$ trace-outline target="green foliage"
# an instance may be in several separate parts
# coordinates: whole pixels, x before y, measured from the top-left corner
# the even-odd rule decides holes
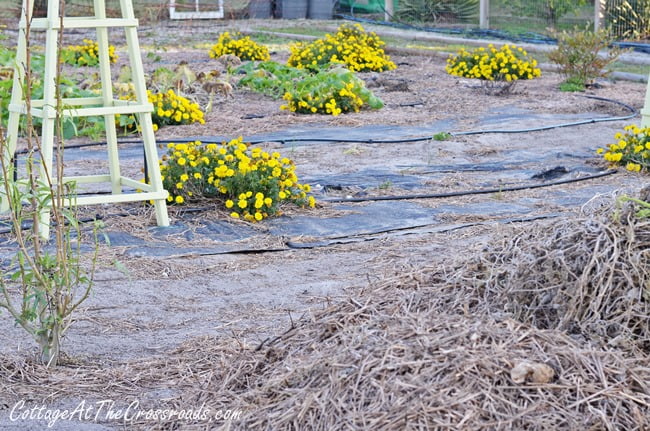
[[[306,70],[284,65],[272,61],[268,61],[255,64],[251,62],[243,65],[238,68],[235,73],[245,75],[240,80],[238,84],[243,87],[247,87],[256,92],[261,93],[276,99],[281,97],[297,84],[296,83],[306,78],[310,75]]]
[[[511,0],[510,5],[516,13],[526,16],[535,16],[542,15],[550,26],[556,27],[559,19],[567,14],[576,12],[582,6],[586,5],[588,0]]]
[[[406,21],[417,22],[432,22],[436,23],[445,22],[470,22],[478,16],[480,0],[400,0],[397,15],[398,19]]]
[[[445,141],[451,138],[452,135],[450,133],[446,132],[439,132],[433,135],[433,139],[436,141]]]
[[[88,270],[83,258],[82,241],[85,236],[77,219],[74,184],[63,182],[63,131],[65,127],[61,114],[64,108],[60,102],[65,88],[57,75],[57,100],[55,125],[56,141],[59,155],[51,172],[35,157],[25,156],[23,169],[18,176],[13,164],[4,128],[0,123],[0,199],[7,212],[13,232],[16,252],[9,262],[3,262],[3,270],[0,274],[0,310],[6,310],[14,321],[33,337],[40,347],[42,362],[47,366],[56,366],[60,355],[61,340],[74,320],[73,313],[89,296],[92,285],[98,249],[98,230],[102,226],[96,222],[93,232],[95,250]],[[25,116],[25,135],[26,155],[43,153],[43,149],[33,130],[32,116],[29,112]],[[50,220],[43,220],[47,213],[53,220],[54,239],[49,245],[42,237],[41,227]],[[31,87],[25,86],[27,103],[32,100]],[[33,82],[31,70],[26,70],[25,82]],[[14,174],[20,179],[14,181]]]
[[[278,214],[283,203],[289,202],[302,206],[315,206],[314,197],[306,195],[310,190],[309,185],[298,184],[294,163],[276,152],[270,154],[259,148],[250,149],[240,138],[221,145],[213,144],[204,145],[199,141],[176,144],[168,144],[168,151],[161,161],[161,172],[163,176],[163,185],[169,192],[168,202],[179,204],[203,198],[221,199],[233,218],[241,218],[253,222],[260,221],[267,217]]]
[[[308,43],[299,42],[290,46],[291,54],[287,64],[300,69],[308,69],[314,71],[327,67],[332,64],[341,64],[353,71],[358,72],[376,71],[380,72],[395,69],[395,65],[385,53],[382,47],[385,43],[373,32],[367,33],[360,24],[342,24],[334,35],[326,34],[324,38]]]
[[[612,33],[622,38],[635,39],[645,39],[650,38],[650,0],[625,0],[621,2],[607,2],[608,7],[606,15],[608,27]]]
[[[330,114],[334,116],[348,112],[357,112],[364,106],[368,106],[372,109],[379,109],[383,107],[383,102],[365,87],[365,83],[350,70],[343,68],[336,68],[331,70],[323,71],[297,82],[283,97],[288,103],[280,108],[287,109],[293,112],[308,114],[313,113]]]
[[[558,41],[557,48],[548,54],[549,60],[558,65],[560,73],[570,80],[575,83],[581,82],[587,85],[592,84],[596,78],[608,75],[606,67],[615,61],[623,51],[618,48],[608,48],[613,40],[607,31],[601,30],[597,32],[586,30],[575,30],[571,32],[564,31],[555,35]],[[603,50],[608,50],[601,56],[600,54]]]
[[[578,78],[570,78],[560,84],[559,87],[560,91],[567,92],[581,92],[585,90],[585,83]]]

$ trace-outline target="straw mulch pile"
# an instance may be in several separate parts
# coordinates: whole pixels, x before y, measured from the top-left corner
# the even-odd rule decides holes
[[[360,429],[385,430],[420,429],[499,429],[650,430],[650,372],[648,288],[650,282],[646,252],[650,246],[650,223],[624,211],[619,222],[613,222],[610,209],[587,217],[505,228],[496,236],[504,239],[461,261],[387,278],[381,283],[302,322],[283,335],[258,346],[243,346],[207,338],[191,341],[165,357],[102,369],[91,365],[57,369],[50,373],[32,365],[0,363],[0,392],[17,396],[50,397],[55,386],[61,390],[55,397],[96,396],[100,399],[139,392],[151,394],[162,388],[170,389],[164,400],[150,399],[152,408],[208,405],[214,408],[237,408],[246,411],[242,419],[225,425],[229,429],[303,430]],[[131,429],[205,429],[205,422],[156,424],[141,422]]]

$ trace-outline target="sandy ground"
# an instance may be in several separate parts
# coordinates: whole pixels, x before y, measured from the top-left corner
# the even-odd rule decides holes
[[[354,296],[388,275],[397,274],[463,254],[469,245],[482,241],[489,244],[495,226],[509,215],[501,206],[525,202],[536,209],[531,215],[559,214],[571,218],[593,195],[614,195],[618,189],[635,190],[645,185],[643,176],[621,172],[614,175],[580,183],[509,193],[418,201],[424,207],[436,208],[446,205],[486,204],[486,212],[448,213],[438,225],[477,222],[484,224],[438,233],[433,228],[374,235],[359,241],[319,248],[241,254],[189,255],[170,257],[133,257],[126,247],[102,247],[95,288],[67,334],[64,345],[66,368],[79,363],[99,363],[109,367],[167,354],[182,343],[208,335],[230,339],[247,346],[256,346],[343,297]],[[514,94],[503,97],[485,96],[469,81],[447,76],[443,71],[444,62],[433,57],[395,57],[398,69],[387,73],[362,75],[386,105],[381,111],[368,111],[336,117],[295,115],[277,109],[281,103],[238,88],[233,100],[220,100],[203,126],[165,127],[156,135],[160,140],[198,136],[248,136],[300,127],[329,128],[359,127],[372,125],[421,126],[448,119],[454,132],[488,127],[490,117],[497,115],[493,126],[523,128],[555,123],[563,115],[619,116],[626,113],[620,107],[557,91],[561,77],[550,72],[538,81],[522,83]],[[406,166],[420,167],[509,161],[528,172],[541,172],[557,165],[552,157],[563,152],[580,156],[572,166],[581,166],[585,171],[571,174],[579,176],[599,165],[594,150],[613,141],[613,135],[629,122],[639,123],[638,116],[632,120],[600,123],[524,134],[495,134],[458,137],[442,142],[432,140],[409,144],[341,143],[287,146],[265,145],[289,153],[296,163],[300,177],[314,178],[324,174],[355,173],[367,168],[398,171]],[[502,184],[515,184],[523,178],[507,171],[486,173],[456,171],[432,176],[428,185],[416,192],[458,191]],[[0,353],[14,357],[33,357],[36,347],[3,313],[0,322]],[[627,82],[603,82],[603,87],[586,93],[622,101],[640,110],[646,86]],[[106,219],[107,229],[126,231],[137,237],[147,238],[154,219],[148,211],[145,215]],[[9,409],[20,399],[19,392],[0,394],[0,429],[37,429],[44,423],[9,420]],[[200,69],[213,67],[200,59],[207,58],[206,50],[157,50],[165,65],[184,59]],[[291,214],[328,218],[343,212],[333,204],[323,203],[316,210]],[[135,385],[132,397],[165,397]],[[100,424],[86,423],[85,429],[123,429],[110,421]],[[287,238],[267,237],[259,225],[261,241],[281,245]],[[49,405],[69,405],[75,399],[59,399],[53,391]],[[538,117],[507,119],[513,108]],[[407,91],[391,91],[391,83],[405,83]],[[78,429],[79,424],[60,423],[54,429]],[[216,211],[197,215],[197,219],[224,216]],[[182,215],[171,209],[172,222],[178,222]],[[364,193],[385,194],[386,190],[375,188]],[[192,241],[179,240],[179,245],[192,245]],[[396,186],[389,193],[405,193]],[[286,53],[277,53],[274,58],[286,58]],[[245,119],[249,113],[263,118]],[[149,70],[158,65],[147,61]],[[116,208],[100,209],[109,213]]]

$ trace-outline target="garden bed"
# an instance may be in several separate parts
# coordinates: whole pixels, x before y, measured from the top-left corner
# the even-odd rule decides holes
[[[152,209],[137,205],[89,207],[83,214],[103,216],[113,246],[102,246],[96,287],[67,335],[61,367],[48,371],[35,363],[35,349],[4,314],[0,324],[0,427],[45,425],[42,421],[11,422],[9,412],[16,402],[27,399],[27,405],[65,408],[110,399],[123,409],[136,399],[142,409],[241,409],[244,417],[231,421],[232,429],[337,429],[349,426],[372,429],[399,429],[436,426],[475,429],[560,429],[649,427],[648,350],[620,338],[613,344],[585,333],[524,318],[483,297],[492,294],[475,280],[486,260],[498,268],[494,255],[512,257],[502,239],[529,231],[539,234],[526,240],[529,246],[555,244],[543,235],[561,225],[558,236],[569,235],[573,220],[608,220],[616,195],[637,193],[645,184],[644,176],[620,170],[610,175],[595,150],[613,142],[615,133],[638,119],[601,121],[630,114],[624,106],[584,95],[620,101],[638,110],[643,104],[645,84],[602,81],[602,86],[580,94],[559,92],[560,75],[552,73],[518,85],[510,96],[486,96],[473,81],[448,75],[440,58],[393,55],[397,70],[359,75],[385,104],[383,109],[335,116],[295,114],[278,109],[283,103],[236,86],[232,98],[217,96],[204,124],[164,127],[156,133],[157,139],[219,141],[243,136],[295,160],[300,181],[312,184],[319,205],[314,209],[287,209],[284,216],[254,224],[233,220],[212,202],[170,207],[171,228],[155,228]],[[147,71],[187,61],[194,70],[208,72],[219,66],[207,56],[207,50],[170,45],[161,50],[159,35],[143,33],[141,43],[155,55],[144,55]],[[102,416],[97,420],[59,421],[53,429],[139,429],[204,429],[209,424],[197,418],[182,421],[110,420]],[[542,383],[513,383],[510,370],[521,361],[549,364],[556,376]],[[70,150],[67,162],[70,173],[103,169],[102,146]],[[136,144],[121,144],[125,173],[140,176],[141,155]],[[520,133],[459,134],[470,131],[529,129],[578,122],[589,124]],[[446,140],[408,140],[441,132],[459,133]],[[188,28],[181,35],[198,43],[214,42]],[[1,236],[0,253],[11,248],[11,237]],[[277,49],[271,59],[285,62],[289,53]],[[510,298],[509,292],[492,292],[495,298]],[[201,107],[207,103],[206,94],[196,94]],[[69,145],[89,143],[91,138],[79,138]]]

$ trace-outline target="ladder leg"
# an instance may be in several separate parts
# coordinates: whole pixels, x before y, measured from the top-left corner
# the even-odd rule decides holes
[[[154,199],[154,205],[156,213],[157,224],[160,226],[169,226],[169,221],[166,202],[167,193],[163,188],[154,133],[153,130],[151,113],[138,113],[139,123],[141,127],[145,153],[150,182],[153,192],[160,193],[160,199]],[[140,105],[148,102],[147,92],[144,80],[144,70],[140,53],[140,49],[137,34],[137,28],[128,26],[125,30],[130,62],[132,69],[132,77],[136,94],[136,100]],[[131,0],[120,0],[120,5],[123,18],[131,19],[135,17]]]
[[[58,0],[49,0],[47,16],[50,21],[46,34],[45,57],[43,88],[43,109],[42,126],[40,147],[41,155],[40,181],[47,187],[52,187],[56,183],[58,167],[55,171],[52,166],[55,137],[55,124],[57,116],[57,104],[56,93],[58,37],[59,31],[53,27],[54,21],[58,19],[60,13]],[[43,239],[49,238],[50,218],[50,211],[48,207],[41,209],[39,216],[39,233]],[[51,199],[57,199],[53,194]]]
[[[8,126],[6,132],[6,147],[2,149],[5,163],[4,169],[8,176],[4,181],[13,181],[14,173],[14,168],[12,162],[15,155],[18,137],[20,118],[24,96],[23,87],[25,79],[25,66],[27,51],[27,38],[25,24],[29,21],[33,11],[33,1],[23,2],[22,12],[19,29],[16,55],[13,74],[13,83],[9,109],[9,115]],[[0,213],[5,212],[9,210],[9,197],[4,195],[4,187],[0,187]]]
[[[107,27],[98,27],[96,30],[97,36],[100,73],[100,77],[102,85],[102,94],[104,106],[110,106],[113,102],[113,94],[109,52],[108,31]],[[120,194],[122,191],[117,140],[115,114],[104,115],[109,169],[111,181],[112,194]],[[99,20],[106,19],[105,0],[94,0],[95,17]]]

